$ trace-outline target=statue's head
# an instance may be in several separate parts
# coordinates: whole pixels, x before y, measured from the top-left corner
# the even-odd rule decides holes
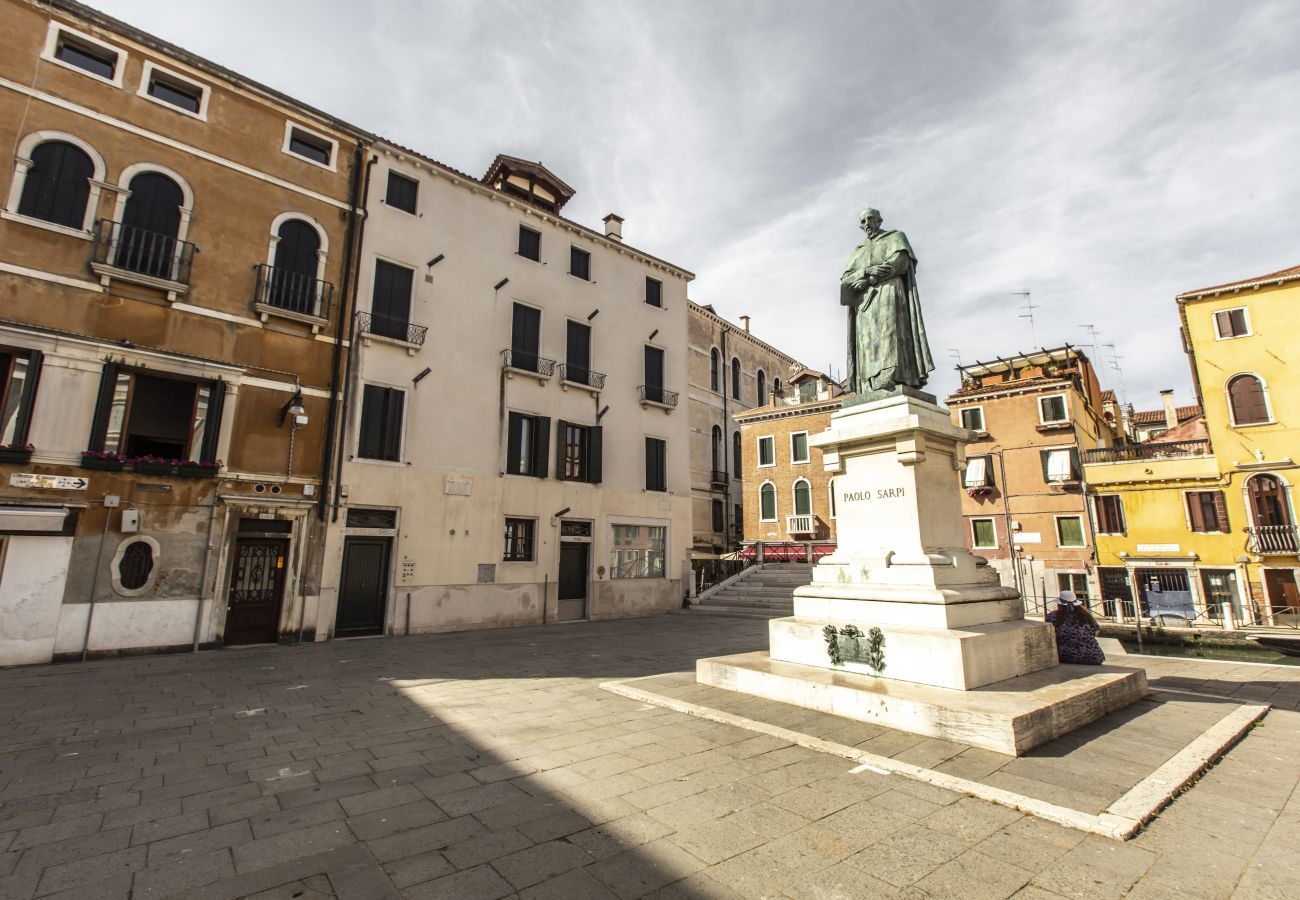
[[[868,207],[862,211],[859,217],[860,225],[863,230],[870,234],[879,231],[883,220],[881,214],[877,209]]]

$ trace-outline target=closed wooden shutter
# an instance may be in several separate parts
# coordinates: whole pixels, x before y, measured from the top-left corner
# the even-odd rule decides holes
[[[1225,534],[1229,532],[1229,523],[1224,494],[1221,490],[1213,492],[1213,501],[1215,514],[1217,521],[1217,530]]]
[[[223,380],[215,380],[209,384],[208,404],[203,436],[200,446],[200,461],[210,462],[216,461],[220,435],[226,385]]]
[[[401,443],[404,401],[404,392],[396,389],[387,389],[384,416],[383,443],[384,459],[396,461],[401,459]]]
[[[513,367],[530,371],[537,371],[540,335],[540,310],[515,303],[512,316],[511,363]]]
[[[1238,425],[1267,422],[1269,418],[1262,382],[1253,375],[1241,375],[1231,380],[1228,387],[1234,423]]]
[[[1203,514],[1202,505],[1200,501],[1202,496],[1201,492],[1191,492],[1186,495],[1190,528],[1191,532],[1203,532],[1207,530]]]
[[[401,449],[402,419],[404,403],[404,391],[373,385],[365,385],[364,389],[358,448],[358,455],[365,458],[400,461]]]
[[[538,416],[534,420],[534,434],[533,467],[527,474],[537,477],[545,478],[548,473],[550,418]]]
[[[412,269],[377,260],[371,312],[375,333],[401,340],[406,340],[409,321],[413,274]]]
[[[27,366],[16,416],[12,441],[12,446],[20,448],[26,446],[30,428],[32,413],[43,361],[43,354],[38,350],[31,350],[27,357]]]
[[[556,462],[555,477],[559,480],[566,480],[566,457],[567,435],[569,424],[564,420],[557,420],[556,445]]]
[[[119,365],[108,361],[103,368],[96,406],[92,421],[91,431],[87,449],[91,451],[102,451],[106,449],[104,445],[119,372]]]
[[[603,428],[599,426],[593,426],[587,429],[588,440],[587,465],[587,476],[585,480],[590,483],[597,484],[601,483],[603,479],[603,467],[602,463],[603,447]]]
[[[532,474],[523,472],[520,465],[524,416],[515,412],[509,412],[508,417],[507,451],[506,470],[507,474]]]

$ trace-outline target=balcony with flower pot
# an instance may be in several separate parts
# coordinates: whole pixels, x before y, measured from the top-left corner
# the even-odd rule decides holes
[[[34,445],[29,443],[24,446],[13,446],[0,444],[0,463],[15,464],[25,465],[29,462],[35,449]]]

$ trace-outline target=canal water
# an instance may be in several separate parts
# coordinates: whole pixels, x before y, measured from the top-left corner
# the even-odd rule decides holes
[[[1300,665],[1300,657],[1292,657],[1269,649],[1246,646],[1239,648],[1229,648],[1218,646],[1199,646],[1164,644],[1145,641],[1140,650],[1134,638],[1122,638],[1121,645],[1130,653],[1140,653],[1145,655],[1179,657],[1260,663],[1272,665]]]

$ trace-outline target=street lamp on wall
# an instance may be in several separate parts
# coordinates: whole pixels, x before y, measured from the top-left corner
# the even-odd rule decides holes
[[[301,389],[297,389],[288,402],[281,408],[280,413],[279,426],[283,427],[287,419],[292,429],[296,431],[309,423],[309,418],[303,405],[303,400]]]

